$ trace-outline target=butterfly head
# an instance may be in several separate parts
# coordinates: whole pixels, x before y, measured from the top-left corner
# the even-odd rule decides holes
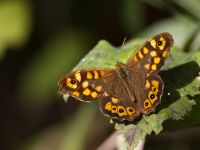
[[[77,72],[74,72],[67,74],[63,77],[62,77],[58,83],[59,91],[60,91],[65,94],[70,94],[75,91],[76,91],[76,90],[79,86],[81,80],[81,76],[80,71],[75,71]]]
[[[173,40],[171,34],[167,33],[168,32],[164,32],[162,33],[161,33],[155,36],[151,39],[149,40],[150,44],[153,49],[157,49],[163,51],[168,51],[173,45]]]

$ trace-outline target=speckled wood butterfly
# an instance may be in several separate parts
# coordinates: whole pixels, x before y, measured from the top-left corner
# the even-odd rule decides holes
[[[90,102],[99,101],[101,102],[100,107],[104,115],[119,119],[119,121],[127,120],[131,122],[135,118],[141,114],[148,114],[155,110],[156,105],[160,102],[163,91],[164,84],[160,76],[157,74],[161,68],[164,64],[170,50],[173,44],[172,36],[168,33],[161,33],[146,41],[144,44],[137,52],[130,57],[126,63],[118,62],[115,69],[107,68],[100,68],[80,70],[74,71],[70,73],[65,75],[58,83],[59,89],[62,93],[72,96],[79,100],[84,101]]]

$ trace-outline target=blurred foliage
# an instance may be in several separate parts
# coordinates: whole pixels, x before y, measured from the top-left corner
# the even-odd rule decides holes
[[[69,72],[78,62],[82,58],[83,58],[76,68],[101,67],[114,67],[115,63],[120,60],[124,62],[134,51],[138,49],[145,39],[160,32],[169,32],[173,35],[175,44],[173,49],[161,75],[166,84],[165,93],[157,113],[166,114],[165,111],[174,105],[176,99],[178,104],[182,99],[188,103],[188,98],[196,101],[197,105],[193,106],[191,113],[182,120],[176,121],[166,121],[164,124],[164,131],[183,129],[196,126],[200,124],[198,115],[200,110],[198,90],[199,83],[195,78],[197,69],[197,62],[199,65],[200,35],[200,14],[199,12],[200,0],[139,0],[135,1],[127,0],[118,2],[116,1],[95,1],[88,0],[83,2],[74,0],[64,1],[45,1],[5,0],[0,2],[0,60],[4,66],[1,78],[6,84],[10,84],[7,89],[2,85],[3,92],[1,98],[2,124],[0,130],[3,131],[2,139],[3,150],[6,146],[12,149],[28,149],[32,150],[37,149],[56,149],[60,150],[67,149],[93,149],[113,131],[110,127],[108,118],[102,116],[97,109],[97,105],[85,104],[76,109],[77,102],[70,101],[65,105],[61,102],[61,98],[56,98],[57,92],[57,82],[62,75]],[[103,36],[107,40],[102,40],[84,57],[87,52],[96,39],[101,39]],[[115,45],[121,45],[125,35],[129,41],[120,47],[115,47],[106,42],[108,41]],[[6,50],[10,49],[25,50],[23,51],[11,52],[5,55]],[[153,128],[148,128],[143,124],[149,135]],[[155,119],[155,114],[142,119]],[[185,74],[182,76],[177,74],[177,70]],[[191,73],[190,79],[185,72]],[[182,79],[174,81],[174,77]],[[165,95],[171,90],[170,96]],[[194,69],[194,74],[188,69]],[[162,129],[158,128],[157,133]],[[164,144],[168,145],[167,140]],[[128,37],[132,36],[132,40]],[[144,132],[139,132],[143,135]]]
[[[47,129],[38,135],[37,135],[27,143],[21,147],[20,146],[20,150],[36,150],[40,149],[45,150],[65,150],[69,148],[70,149],[75,150],[82,149],[85,142],[86,142],[87,138],[87,132],[92,124],[92,120],[94,119],[95,113],[91,113],[91,112],[95,112],[96,108],[91,105],[83,105],[76,113],[74,117],[70,122],[71,123],[65,122],[61,122],[58,124],[48,129]],[[88,116],[84,119],[83,116]],[[78,128],[78,133],[77,131]]]
[[[142,30],[144,26],[145,15],[144,12],[144,4],[139,1],[138,1],[125,0],[120,2],[121,6],[120,13],[120,19],[123,25],[127,31],[128,34],[133,35],[139,30]],[[135,18],[140,18],[140,20],[137,19]]]
[[[32,17],[31,15],[32,9],[29,1],[27,1],[21,0],[23,1],[17,0],[13,1],[9,0],[7,1],[1,1],[0,4],[0,59],[2,59],[3,54],[4,56],[5,50],[9,47],[16,47],[14,48],[21,47],[27,41],[28,37],[30,34],[30,30],[32,26]]]
[[[72,68],[81,58],[85,54],[88,47],[88,42],[90,38],[89,34],[84,32],[70,30],[72,31],[64,31],[59,34],[54,36],[46,45],[42,51],[32,61],[27,67],[24,71],[23,75],[20,82],[21,84],[20,88],[20,92],[22,96],[23,103],[26,103],[26,105],[35,106],[38,108],[40,105],[43,107],[50,104],[49,98],[56,93],[57,89],[57,84],[58,80],[64,72],[69,72]],[[48,93],[53,93],[51,94]]]

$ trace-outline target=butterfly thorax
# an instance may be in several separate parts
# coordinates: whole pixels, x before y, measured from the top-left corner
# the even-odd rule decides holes
[[[125,90],[132,101],[135,101],[136,99],[136,97],[133,86],[134,85],[134,81],[133,83],[132,79],[134,75],[129,68],[127,68],[126,64],[122,63],[123,62],[118,62],[116,65],[116,74],[118,79],[122,81],[121,82],[123,85],[125,89]]]
[[[131,68],[121,62],[118,62],[116,65],[116,70],[117,78],[119,78],[125,89],[131,101],[132,100],[135,104],[137,108],[140,105],[144,105],[142,104],[138,104],[143,98],[144,100],[144,88],[143,88],[145,83],[144,82],[145,74],[136,66]]]

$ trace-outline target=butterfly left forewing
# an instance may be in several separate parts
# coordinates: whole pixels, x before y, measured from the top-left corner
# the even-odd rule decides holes
[[[109,82],[111,82],[113,77],[114,77],[115,73],[114,69],[88,69],[84,70],[80,70],[74,71],[68,74],[67,74],[63,77],[61,79],[58,84],[60,92],[61,90],[62,92],[63,93],[69,95],[76,98],[78,100],[90,102],[96,101],[100,99],[104,94],[105,93],[107,88],[108,88]]]

